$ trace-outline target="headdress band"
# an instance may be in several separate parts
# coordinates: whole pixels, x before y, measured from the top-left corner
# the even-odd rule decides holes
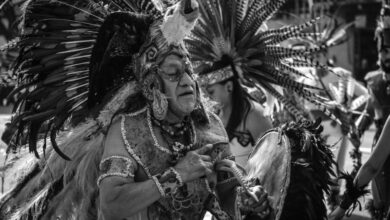
[[[230,65],[220,69],[219,69],[210,73],[201,75],[199,76],[198,81],[200,85],[200,86],[205,87],[203,86],[211,85],[222,82],[234,76],[234,71],[233,73],[232,69]]]

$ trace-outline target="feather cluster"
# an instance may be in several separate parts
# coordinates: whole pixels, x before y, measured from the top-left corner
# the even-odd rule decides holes
[[[334,183],[330,180],[335,176],[332,167],[335,163],[332,152],[320,134],[324,128],[320,125],[321,119],[314,122],[294,123],[289,123],[284,125],[282,131],[290,139],[291,149],[291,165],[290,183],[282,214],[280,219],[300,219],[304,220],[319,219],[326,219],[327,211],[324,201],[324,193],[329,194],[330,186]]]
[[[42,138],[46,140],[49,136],[54,150],[64,158],[70,160],[68,156],[62,153],[55,140],[58,132],[66,127],[73,127],[89,117],[97,118],[103,126],[108,125],[115,113],[119,111],[128,97],[139,91],[133,87],[125,89],[124,85],[136,78],[131,65],[132,57],[136,54],[143,43],[153,22],[164,25],[170,21],[164,21],[164,14],[168,6],[158,0],[115,0],[111,1],[89,0],[84,1],[62,0],[35,0],[26,2],[23,7],[22,30],[18,40],[0,49],[5,51],[8,47],[12,46],[19,49],[19,53],[13,64],[13,72],[18,84],[16,88],[10,95],[18,97],[13,110],[14,114],[10,127],[17,131],[12,136],[8,151],[10,152],[27,142],[30,149],[38,158],[37,147],[37,141]],[[172,7],[182,8],[171,2]],[[190,24],[196,21],[189,19]],[[44,141],[43,148],[47,147]],[[185,33],[190,30],[185,29]]]
[[[340,179],[344,179],[346,182],[346,189],[341,202],[340,207],[346,210],[347,210],[346,215],[348,217],[350,217],[355,208],[359,207],[359,210],[361,210],[361,205],[358,199],[369,193],[369,190],[367,189],[367,185],[366,185],[359,187],[357,181],[355,184],[353,175],[346,173],[342,172],[339,178]]]
[[[314,34],[308,34],[299,38],[298,40],[309,43],[310,46],[327,48],[345,43],[348,39],[347,30],[354,25],[354,22],[346,23],[340,23],[335,16],[329,17],[331,16],[325,16],[321,17],[321,21],[314,27],[318,33]]]
[[[27,171],[15,188],[0,200],[0,219],[98,219],[98,187],[96,183],[99,172],[99,165],[103,152],[104,133],[105,129],[126,104],[130,103],[128,107],[133,110],[146,105],[145,98],[143,98],[131,67],[131,59],[143,43],[151,22],[161,23],[166,6],[156,0],[114,0],[110,1],[88,0],[28,0],[24,9],[21,34],[19,40],[15,45],[20,52],[14,64],[14,73],[17,78],[18,85],[14,92],[18,97],[9,129],[11,138],[9,152],[17,151],[27,143],[30,149],[40,160],[23,167],[8,166],[7,169],[15,168],[15,172]],[[27,161],[23,155],[18,161]],[[108,71],[116,68],[121,71]],[[51,143],[45,143],[50,137]],[[42,148],[36,147],[42,143]],[[129,101],[130,97],[134,102]]]
[[[201,16],[198,20],[198,24],[186,42],[193,62],[196,64],[196,70],[200,75],[213,74],[217,70],[227,66],[232,66],[233,71],[242,83],[251,87],[261,87],[281,101],[290,112],[299,120],[304,118],[303,114],[293,104],[274,88],[275,85],[280,86],[303,97],[303,98],[316,105],[334,120],[339,121],[327,110],[326,99],[312,92],[314,90],[320,89],[297,81],[298,77],[307,77],[304,72],[300,72],[296,67],[306,67],[327,68],[310,58],[312,54],[323,50],[325,46],[316,47],[307,49],[293,49],[281,46],[280,43],[289,39],[302,37],[308,35],[303,31],[316,23],[318,19],[314,19],[299,25],[283,27],[279,29],[267,29],[265,23],[283,4],[285,0],[264,1],[260,0],[249,1],[245,0],[205,0],[199,2]]]

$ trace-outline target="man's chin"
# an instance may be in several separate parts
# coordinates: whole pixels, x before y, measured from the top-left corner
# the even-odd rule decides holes
[[[180,110],[186,115],[192,114],[190,113],[194,110],[195,106],[195,103],[193,102],[189,103],[187,103],[180,106]]]
[[[195,109],[195,105],[193,104],[186,106],[183,107],[183,112],[188,115],[192,113],[191,112]]]
[[[176,105],[176,107],[171,106],[170,109],[172,112],[174,114],[178,116],[182,117],[190,115],[195,108],[195,103],[193,102],[190,103],[186,102],[188,103]]]

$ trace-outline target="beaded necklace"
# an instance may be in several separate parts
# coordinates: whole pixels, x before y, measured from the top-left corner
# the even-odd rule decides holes
[[[188,119],[190,118],[186,118],[183,122],[175,124],[171,124],[155,119],[157,118],[152,117],[152,122],[156,125],[161,128],[161,130],[167,134],[172,137],[180,137],[184,135],[186,131],[188,131],[190,127],[190,122]]]
[[[159,144],[152,125],[152,119],[151,114],[149,109],[147,109],[147,121],[148,125],[152,138],[154,142],[154,146],[160,150],[170,155],[171,157],[170,161],[168,161],[172,164],[176,164],[181,158],[185,156],[185,154],[193,148],[195,143],[197,142],[197,138],[194,124],[192,120],[190,120],[191,122],[191,130],[190,143],[189,145],[185,145],[179,142],[174,142],[173,144],[169,145],[169,149],[163,147]]]

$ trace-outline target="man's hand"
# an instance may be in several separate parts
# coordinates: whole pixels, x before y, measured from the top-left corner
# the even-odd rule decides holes
[[[258,215],[263,218],[270,214],[270,208],[268,200],[268,195],[265,191],[263,187],[257,185],[257,186],[250,187],[248,188],[249,192],[245,191],[241,186],[238,190],[239,193],[241,198],[239,202],[240,207],[243,211],[247,211],[256,213]],[[256,196],[258,201],[256,201],[253,195],[255,195]]]
[[[193,180],[212,175],[213,171],[213,165],[211,157],[208,154],[213,147],[210,143],[196,150],[188,152],[175,166],[174,168],[180,175],[184,183],[189,182]]]

